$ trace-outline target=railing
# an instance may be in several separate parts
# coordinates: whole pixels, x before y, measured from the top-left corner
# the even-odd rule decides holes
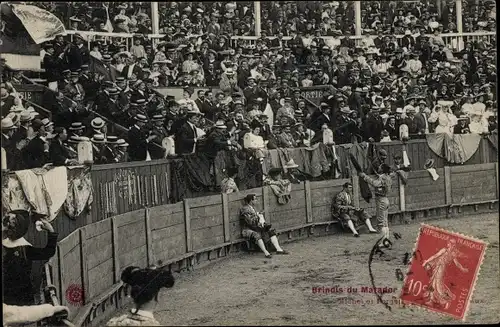
[[[463,50],[465,43],[469,41],[473,42],[486,38],[489,43],[495,38],[496,40],[496,32],[489,32],[485,31],[483,32],[461,33],[448,33],[439,35],[443,40],[446,46],[450,48],[450,50],[457,51]],[[320,36],[324,39],[326,44],[331,47],[340,45],[340,40],[347,38],[350,39],[355,40],[357,46],[361,46],[364,40],[377,38],[376,34],[372,36],[363,35],[359,36],[341,36],[337,37],[329,36]],[[253,36],[233,36],[231,39],[231,46],[235,48],[239,45],[251,45],[256,46],[256,41],[260,38]],[[395,35],[401,46],[401,40],[404,35]],[[292,37],[283,37],[283,41],[288,41]],[[433,37],[431,33],[426,36]],[[274,39],[277,37],[269,37],[269,39]]]
[[[461,33],[450,33],[440,34],[440,35],[447,46],[452,50],[457,51],[461,51],[467,41],[478,41],[486,37],[487,41],[491,43],[494,38],[496,39],[496,32],[482,31],[477,32]],[[86,39],[89,46],[91,41],[95,40],[96,37],[104,38],[105,42],[110,43],[114,38],[124,42],[128,50],[132,44],[133,38],[139,34],[121,33],[111,33],[67,30],[66,32],[72,41],[73,39],[73,35],[80,34]],[[340,37],[324,36],[320,37],[325,40],[327,45],[332,46],[340,45],[340,40],[347,38],[355,40],[356,46],[360,46],[365,38],[374,38],[378,36],[363,35],[359,36],[353,35],[348,36],[340,36]],[[244,44],[251,45],[255,45],[258,37],[254,36],[232,36],[230,42],[232,48],[236,48],[236,46]],[[159,40],[163,38],[166,34],[150,34],[144,36],[153,41],[153,46],[156,46]],[[396,35],[397,39],[401,40],[404,35]],[[291,39],[291,37],[285,37],[282,39],[286,41]],[[433,37],[432,33],[426,36]],[[269,37],[271,40],[277,37]]]
[[[247,194],[256,193],[260,210],[277,231],[282,242],[321,234],[325,235],[335,226],[330,209],[333,196],[342,189],[344,182],[351,181],[354,187],[353,204],[365,209],[370,213],[374,213],[374,203],[366,203],[360,196],[358,177],[349,179],[332,180],[317,182],[306,182],[292,186],[291,201],[281,206],[268,187],[253,189],[237,193],[217,195],[184,200],[178,203],[145,208],[103,220],[81,228],[58,243],[56,256],[49,261],[54,277],[53,282],[63,305],[68,305],[71,311],[70,318],[77,326],[104,325],[106,319],[126,302],[120,277],[121,271],[129,265],[145,266],[153,264],[177,271],[183,271],[203,262],[227,256],[240,249],[246,242],[242,239],[239,212],[243,199]],[[390,205],[389,212],[393,224],[426,218],[446,217],[483,211],[492,211],[499,198],[499,180],[498,163],[439,168],[435,170],[440,177],[435,182],[427,171],[410,171],[407,186],[398,179],[389,195]],[[68,302],[64,295],[69,286],[83,290],[82,307]]]
[[[87,42],[88,46],[90,50],[90,42],[95,41],[96,37],[103,38],[105,43],[112,43],[115,38],[122,42],[124,41],[128,50],[133,44],[133,38],[140,35],[142,36],[143,34],[119,33],[94,32],[88,31],[82,31],[66,30],[66,34],[69,35],[70,40],[73,41],[75,33],[81,35]],[[154,47],[158,42],[158,40],[162,39],[166,34],[149,34],[144,36],[147,38],[152,40]]]

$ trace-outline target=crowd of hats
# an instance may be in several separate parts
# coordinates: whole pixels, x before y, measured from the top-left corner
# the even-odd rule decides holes
[[[323,35],[337,35],[353,34],[355,21],[354,6],[350,1],[263,1],[261,5],[262,30],[273,35],[281,32],[286,33],[294,28],[303,33],[308,31],[312,34],[318,30]],[[159,3],[160,28],[166,33],[168,29],[185,34],[202,34],[210,32],[207,23],[217,20],[225,31],[232,35],[254,35],[253,25],[253,2],[165,2]],[[361,1],[362,29],[367,33],[382,31],[388,34],[400,31],[403,35],[405,28],[417,25],[434,29],[440,25],[445,33],[456,32],[456,12],[442,14],[448,7],[453,6],[455,1],[441,1],[448,6],[438,10],[438,0],[421,0],[417,1]],[[77,25],[79,30],[99,30],[106,21],[97,13],[103,6],[99,3],[79,3],[71,4],[64,2],[32,2],[38,6],[45,8],[56,14],[69,27]],[[495,31],[496,25],[495,1],[463,1],[462,8],[463,32],[473,32],[479,30]],[[145,20],[149,25],[151,14],[149,3],[127,2],[129,3],[109,2],[109,17],[115,25],[124,24],[128,32],[137,32],[137,23]]]

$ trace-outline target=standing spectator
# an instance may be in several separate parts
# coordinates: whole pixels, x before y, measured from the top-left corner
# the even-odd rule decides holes
[[[198,140],[199,140],[197,128],[200,118],[203,114],[198,111],[191,110],[187,112],[187,120],[180,128],[177,132],[175,136],[175,145],[176,153],[181,154],[189,154],[195,151]]]
[[[137,114],[135,118],[135,123],[129,130],[128,135],[129,145],[128,152],[128,156],[130,161],[147,161],[151,160],[151,158],[148,149],[148,143],[156,138],[156,135],[149,135],[148,131],[144,128],[147,123],[147,117],[141,114]]]
[[[44,166],[48,162],[49,158],[49,144],[46,138],[46,134],[44,125],[38,118],[32,121],[32,126],[35,134],[34,138],[30,140],[27,146],[23,149],[22,154],[23,161],[27,169],[35,168]]]

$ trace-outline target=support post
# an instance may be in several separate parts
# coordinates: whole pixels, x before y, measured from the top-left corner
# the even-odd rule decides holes
[[[186,252],[191,252],[192,250],[192,245],[191,228],[190,219],[191,221],[190,214],[190,206],[187,198],[183,200],[184,208],[184,212],[186,239],[185,238],[186,244]]]
[[[455,1],[456,5],[456,21],[457,29],[458,33],[463,33],[462,12],[462,0],[457,0]],[[459,39],[462,40],[462,38],[460,35]]]
[[[355,34],[356,36],[360,36],[362,35],[361,20],[361,1],[354,1],[355,17]]]
[[[255,33],[256,37],[260,37],[261,35],[261,10],[260,1],[254,1],[254,8],[255,26]]]
[[[159,34],[159,19],[158,2],[151,2],[151,13],[152,29],[152,33],[155,34]]]
[[[310,185],[310,180],[309,182],[308,180],[304,182],[304,189],[306,204],[306,223],[313,223],[312,206],[311,192]]]

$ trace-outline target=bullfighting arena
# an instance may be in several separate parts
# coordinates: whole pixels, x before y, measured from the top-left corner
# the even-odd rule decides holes
[[[174,288],[161,292],[155,314],[160,323],[166,325],[322,325],[447,324],[455,324],[459,321],[414,307],[402,307],[397,300],[402,282],[397,280],[395,270],[399,268],[405,271],[403,263],[404,253],[412,251],[420,224],[393,226],[392,231],[400,234],[402,238],[395,241],[387,261],[375,257],[372,266],[376,286],[396,289],[391,293],[384,294],[383,298],[392,306],[392,312],[376,301],[375,293],[361,292],[362,288],[371,287],[368,265],[368,256],[379,235],[362,234],[359,239],[346,234],[313,238],[286,244],[284,248],[292,253],[288,256],[275,256],[268,260],[261,254],[241,254],[217,261],[197,270],[180,274]],[[494,323],[500,320],[499,248],[499,224],[497,214],[485,214],[453,219],[429,220],[425,223],[479,238],[489,243],[465,324],[485,323]],[[340,292],[325,294],[312,288],[335,287],[341,288],[358,287],[358,293]]]

